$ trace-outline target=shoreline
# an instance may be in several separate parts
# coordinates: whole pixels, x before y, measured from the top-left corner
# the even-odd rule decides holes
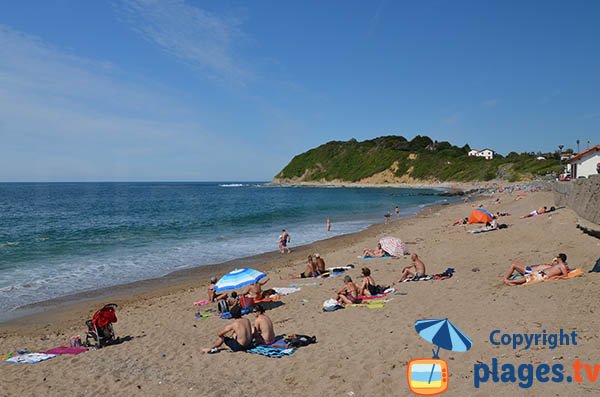
[[[407,215],[396,218],[387,225],[380,223],[371,224],[365,229],[345,234],[335,236],[294,247],[291,254],[280,255],[278,250],[268,251],[258,254],[231,259],[223,262],[192,266],[184,269],[172,271],[164,275],[91,290],[78,292],[20,306],[0,317],[0,326],[4,332],[12,328],[12,332],[33,326],[37,323],[52,324],[51,317],[60,316],[60,322],[70,319],[69,311],[90,311],[90,307],[100,306],[112,299],[119,305],[129,303],[141,299],[146,299],[172,293],[176,291],[207,285],[210,277],[216,274],[224,274],[237,268],[250,266],[264,272],[268,272],[276,268],[286,267],[298,261],[304,264],[304,258],[308,255],[315,252],[332,243],[345,245],[351,241],[366,235],[381,231],[386,226],[418,217],[420,213],[430,208],[433,210],[444,206],[462,204],[461,200],[453,203],[438,203],[425,206],[415,214]],[[278,261],[282,261],[283,265],[277,266]]]

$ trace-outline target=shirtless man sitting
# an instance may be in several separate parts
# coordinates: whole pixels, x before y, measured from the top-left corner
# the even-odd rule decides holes
[[[269,281],[268,277],[261,281],[257,281],[256,283],[250,285],[243,293],[244,296],[247,296],[256,299],[261,299],[263,298],[263,294],[262,287],[263,286]]]
[[[352,281],[350,276],[346,275],[344,278],[344,286],[336,291],[336,300],[341,303],[348,304],[360,303],[360,300],[358,298],[358,290],[356,286]]]
[[[304,278],[308,278],[317,276],[318,274],[315,269],[315,264],[312,256],[310,254],[308,257],[307,263],[307,267],[305,271],[299,274],[291,274],[290,273],[289,278],[293,279]]]
[[[325,262],[321,256],[317,253],[315,253],[313,257],[313,267],[316,272],[318,275],[322,275],[326,271],[325,266]]]
[[[230,309],[230,312],[234,321],[218,332],[218,338],[214,344],[211,347],[201,350],[205,353],[213,354],[218,352],[220,347],[224,344],[228,346],[233,352],[244,351],[250,348],[252,339],[252,327],[250,321],[246,318],[241,318],[241,308],[237,305]],[[232,331],[232,337],[225,336]]]
[[[386,255],[386,253],[382,248],[380,243],[378,243],[376,249],[371,251],[372,250],[364,249],[363,253],[363,257],[365,258],[372,257],[382,257]]]
[[[566,261],[567,257],[565,253],[560,253],[553,259],[552,264],[542,264],[531,266],[526,266],[519,262],[512,263],[503,277],[503,282],[509,286],[523,284],[529,281],[540,280],[545,280],[559,276],[567,275],[570,270]],[[520,278],[514,279],[510,278],[515,271],[524,276]]]
[[[268,345],[272,344],[275,340],[275,336],[273,324],[270,318],[264,314],[265,310],[261,304],[255,304],[253,311],[254,316],[255,314],[255,319],[252,333],[254,340],[257,345]]]
[[[413,253],[411,256],[412,264],[403,268],[401,276],[399,282],[402,282],[410,277],[413,278],[423,276],[426,274],[425,265],[421,259],[420,259],[416,253]]]

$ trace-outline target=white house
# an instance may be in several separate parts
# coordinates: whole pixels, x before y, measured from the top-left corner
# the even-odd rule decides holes
[[[588,177],[599,173],[598,170],[600,167],[600,145],[596,145],[571,157],[568,161],[568,165],[570,165],[572,178],[584,177]]]
[[[493,159],[494,153],[494,151],[486,148],[487,149],[479,150],[472,150],[468,152],[469,157],[470,156],[483,157],[488,160]]]

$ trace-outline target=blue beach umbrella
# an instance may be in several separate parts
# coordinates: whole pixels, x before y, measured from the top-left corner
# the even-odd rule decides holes
[[[472,344],[472,340],[457,328],[447,319],[431,319],[427,320],[419,320],[415,322],[415,328],[418,334],[424,339],[437,346],[437,351],[433,350],[433,359],[439,358],[439,354],[440,347],[450,351],[461,352],[465,352],[471,348]],[[429,379],[430,383],[434,370],[435,366],[434,364]]]
[[[248,268],[241,269],[236,269],[225,275],[217,282],[214,288],[215,292],[221,292],[227,290],[234,290],[255,283],[266,276],[265,274],[256,270]]]

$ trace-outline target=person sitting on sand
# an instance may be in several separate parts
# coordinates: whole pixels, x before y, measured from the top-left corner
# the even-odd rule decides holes
[[[230,311],[233,321],[218,333],[218,338],[214,344],[211,347],[201,350],[205,353],[213,354],[218,352],[220,347],[224,344],[228,346],[233,352],[244,351],[250,348],[252,340],[252,327],[250,321],[246,318],[242,318],[240,306],[234,306]],[[225,336],[232,331],[232,337]]]
[[[543,264],[527,266],[520,262],[515,262],[510,265],[509,268],[503,277],[503,282],[509,286],[521,284],[535,280],[545,280],[556,276],[567,275],[570,270],[567,263],[567,257],[565,253],[560,253],[552,260],[552,264]],[[523,277],[515,279],[510,279],[514,272],[522,275]]]
[[[321,275],[326,272],[325,266],[325,262],[321,256],[317,253],[315,253],[313,257],[313,268],[317,274],[317,275]]]
[[[547,208],[545,205],[544,207],[540,207],[539,209],[533,211],[528,214],[521,217],[521,219],[526,218],[527,218],[539,215],[546,213],[547,209]]]
[[[421,259],[420,259],[416,253],[413,253],[411,256],[412,264],[403,268],[399,282],[403,282],[409,278],[417,278],[426,275],[425,265]]]
[[[253,284],[250,285],[243,293],[244,296],[247,296],[256,299],[263,299],[263,295],[262,286],[264,286],[269,280],[268,276],[267,278],[258,281]]]
[[[360,303],[360,300],[358,298],[358,290],[356,286],[352,281],[351,277],[347,275],[344,278],[344,286],[337,291],[336,292],[336,299],[339,303],[348,304]]]
[[[372,257],[382,257],[386,255],[386,253],[382,248],[380,243],[378,243],[376,249],[372,250],[364,249],[363,253],[363,257],[365,258]]]
[[[275,336],[273,324],[270,318],[264,314],[266,309],[260,304],[256,304],[253,309],[253,313],[255,316],[255,320],[253,326],[253,330],[252,334],[254,339],[254,342],[258,345],[268,345],[272,344],[275,340]]]
[[[208,301],[213,302],[215,302],[222,299],[226,299],[228,294],[224,293],[218,294],[214,289],[216,284],[218,280],[217,277],[212,276],[210,280],[210,284],[208,289],[207,290],[208,297]]]
[[[299,274],[291,274],[290,273],[289,278],[293,279],[306,278],[316,277],[318,275],[315,269],[315,264],[312,256],[310,254],[308,257],[307,263],[307,267],[305,271]]]
[[[233,308],[235,306],[240,304],[240,301],[237,292],[236,293],[235,291],[231,293],[231,296],[226,299],[227,305],[229,308]]]
[[[371,272],[369,268],[365,267],[361,269],[363,277],[360,287],[358,289],[360,295],[368,296],[377,295],[379,291],[377,286],[372,276],[371,277]]]

